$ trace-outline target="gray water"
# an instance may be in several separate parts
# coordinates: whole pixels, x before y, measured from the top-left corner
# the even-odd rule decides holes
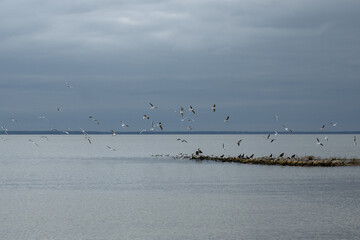
[[[197,163],[186,159],[172,159],[171,156],[180,153],[192,153],[200,147],[205,154],[226,155],[249,154],[253,153],[257,156],[281,153],[303,155],[360,157],[360,146],[353,144],[351,135],[331,135],[328,142],[320,135],[281,135],[271,144],[261,135],[127,135],[109,136],[101,135],[91,136],[92,145],[82,136],[47,136],[48,140],[44,137],[33,135],[5,136],[0,146],[0,239],[358,239],[360,235],[360,167],[311,168],[297,167],[263,166],[208,162]],[[324,141],[324,147],[317,145],[315,136]],[[243,139],[240,147],[235,144],[238,139]],[[181,143],[177,138],[186,139],[189,143]],[[159,154],[163,157],[151,157]]]

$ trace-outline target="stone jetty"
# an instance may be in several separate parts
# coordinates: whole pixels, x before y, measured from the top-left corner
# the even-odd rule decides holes
[[[223,157],[200,155],[194,155],[189,156],[189,159],[197,161],[208,161],[225,162],[229,162],[247,164],[270,165],[292,166],[315,167],[323,167],[346,166],[360,166],[360,159],[356,159],[352,158],[353,159],[341,158],[321,158],[312,156],[296,157],[259,157],[255,158],[251,157],[240,157],[242,156],[234,157]]]

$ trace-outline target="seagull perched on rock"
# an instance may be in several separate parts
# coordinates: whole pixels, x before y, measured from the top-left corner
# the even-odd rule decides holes
[[[322,142],[317,138],[316,137],[317,141],[317,144],[321,146],[324,146]]]
[[[194,108],[190,105],[189,110],[190,111],[194,114],[195,114]]]
[[[199,147],[195,153],[195,155],[198,155],[203,153],[200,149]]]

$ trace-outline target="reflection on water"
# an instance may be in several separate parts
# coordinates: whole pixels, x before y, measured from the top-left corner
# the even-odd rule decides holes
[[[239,149],[234,141],[240,137],[244,139],[243,152],[252,152],[256,147],[249,143],[261,141],[263,136],[182,136],[188,139],[189,145],[180,145],[176,140],[177,136],[120,136],[114,139],[110,136],[95,136],[91,145],[80,136],[49,136],[49,142],[30,136],[39,143],[39,148],[27,141],[28,136],[8,136],[12,138],[0,146],[2,154],[0,161],[0,239],[356,239],[360,234],[360,210],[358,206],[360,197],[360,167],[315,168],[243,165],[239,164],[204,162],[200,163],[167,157],[151,159],[150,154],[165,153],[191,152],[199,147],[208,152],[220,153],[224,151],[237,153]],[[304,139],[298,139],[310,153],[315,155],[330,154],[321,151],[313,140],[313,136],[304,136]],[[359,154],[357,149],[350,151],[353,147],[350,136],[350,146],[344,146],[350,154]],[[281,151],[278,143],[277,147],[263,149],[264,153]],[[339,136],[339,142],[345,143],[347,136]],[[113,144],[116,151],[109,150],[106,145]],[[225,150],[220,146],[225,142]],[[288,140],[285,144],[292,146]]]

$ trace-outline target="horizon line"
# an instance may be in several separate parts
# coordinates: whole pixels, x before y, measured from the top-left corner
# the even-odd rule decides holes
[[[144,135],[179,134],[185,134],[183,135],[190,134],[225,134],[271,134],[275,132],[273,131],[214,131],[209,131],[203,130],[205,131],[144,131],[140,133],[140,131],[120,131],[115,133],[118,135],[127,135],[125,134],[132,135],[139,134]],[[68,133],[64,131],[35,130],[27,130],[21,131],[20,129],[16,131],[7,131],[6,135],[35,135],[39,134],[56,135],[81,135],[84,133],[81,131],[67,131]],[[282,135],[311,134],[360,134],[360,131],[298,131],[294,132],[278,131],[277,133]],[[89,134],[93,134],[102,135],[111,134],[111,131],[102,131],[90,130],[85,132]]]

